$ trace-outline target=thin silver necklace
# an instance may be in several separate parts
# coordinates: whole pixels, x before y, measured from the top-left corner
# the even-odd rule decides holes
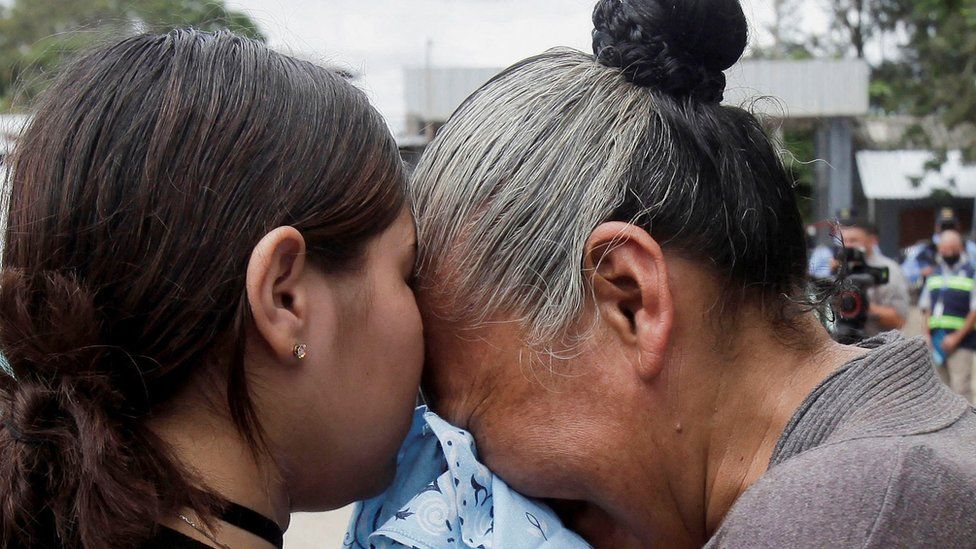
[[[222,549],[233,549],[228,545],[224,544],[217,540],[215,536],[202,528],[189,518],[180,512],[179,516],[185,523],[208,539]]]

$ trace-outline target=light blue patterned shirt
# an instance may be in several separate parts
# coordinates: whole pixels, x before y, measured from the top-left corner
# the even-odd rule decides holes
[[[343,546],[360,549],[411,548],[428,549],[464,548],[479,549],[570,549],[590,547],[583,539],[563,526],[554,512],[542,503],[519,495],[478,461],[473,436],[449,424],[425,407],[416,409],[412,427],[398,456],[398,470],[394,481],[384,494],[357,504]]]

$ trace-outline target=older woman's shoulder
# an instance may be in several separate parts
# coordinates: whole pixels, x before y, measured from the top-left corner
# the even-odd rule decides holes
[[[822,445],[802,453],[770,469],[739,498],[710,542],[708,547],[817,546],[853,546],[880,547],[931,544],[939,546],[972,546],[976,541],[976,415],[969,414],[949,427],[936,432],[908,436],[863,438]]]

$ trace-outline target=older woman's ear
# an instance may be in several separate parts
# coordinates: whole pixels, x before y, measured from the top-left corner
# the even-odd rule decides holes
[[[664,255],[658,243],[644,230],[634,225],[621,222],[607,222],[595,227],[587,241],[584,256],[584,268],[592,285],[592,293],[601,321],[609,327],[625,348],[631,348],[634,357],[633,361],[640,377],[647,380],[656,377],[663,369],[673,321],[673,302]]]

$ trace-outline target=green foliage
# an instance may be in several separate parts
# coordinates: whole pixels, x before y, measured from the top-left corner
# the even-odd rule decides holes
[[[814,58],[814,54],[806,44],[794,42],[780,42],[779,44],[768,47],[756,46],[751,50],[750,58],[757,59],[776,59],[805,60]]]
[[[27,105],[46,85],[61,63],[92,45],[108,39],[146,31],[164,32],[175,28],[190,27],[206,30],[228,29],[262,41],[264,37],[256,25],[246,14],[228,9],[223,0],[16,0],[9,6],[0,6],[0,109],[6,110],[14,106]]]
[[[821,5],[832,20],[828,36],[817,36],[803,30],[802,23],[778,32],[793,37],[799,35],[807,50],[817,56],[865,58],[873,63],[870,93],[872,107],[879,112],[937,118],[948,131],[971,128],[976,121],[976,0],[822,0]],[[906,146],[933,147],[932,139],[920,131],[906,136]],[[967,159],[976,159],[976,138],[963,137],[958,145]],[[786,10],[810,6],[809,0],[776,0],[787,4]],[[882,44],[881,57],[868,55],[871,45]],[[970,131],[954,133],[963,136],[976,134]]]
[[[813,127],[803,128],[794,127],[783,131],[783,145],[785,149],[785,164],[793,179],[795,192],[800,210],[804,220],[808,223],[814,221],[815,217],[813,197],[815,185],[815,176],[812,161],[816,156],[814,149],[814,131]]]
[[[948,189],[933,189],[929,198],[931,202],[935,204],[936,207],[947,206],[953,203],[954,196]]]
[[[762,59],[785,59],[800,60],[814,58],[814,53],[809,42],[809,37],[802,30],[803,26],[802,7],[797,0],[771,0],[773,15],[772,22],[765,27],[772,37],[772,43],[767,45],[753,44],[749,54],[751,58]]]
[[[941,112],[949,126],[976,119],[976,16],[976,0],[939,1],[924,0],[909,2],[902,9],[906,16],[901,25],[909,40],[900,48],[900,57],[885,64],[887,70],[878,73],[875,77],[888,81],[901,92],[900,101],[888,107],[922,115]],[[896,78],[901,82],[890,82]]]
[[[946,151],[937,151],[932,158],[928,159],[924,164],[924,169],[927,171],[935,171],[940,169],[944,165],[947,160],[948,155]]]
[[[910,114],[921,117],[933,115],[938,117],[947,129],[952,130],[972,125],[976,120],[976,0],[884,0],[892,13],[891,18],[900,17],[894,29],[907,38],[898,49],[898,56],[879,65],[873,73],[874,89],[885,91],[871,95],[875,106],[887,112]],[[960,144],[967,159],[976,157],[976,141],[966,139]]]
[[[144,0],[129,4],[133,14],[150,29],[156,31],[165,31],[177,28],[190,26],[204,30],[230,29],[243,35],[264,41],[264,37],[256,25],[246,14],[227,9],[223,0]]]

